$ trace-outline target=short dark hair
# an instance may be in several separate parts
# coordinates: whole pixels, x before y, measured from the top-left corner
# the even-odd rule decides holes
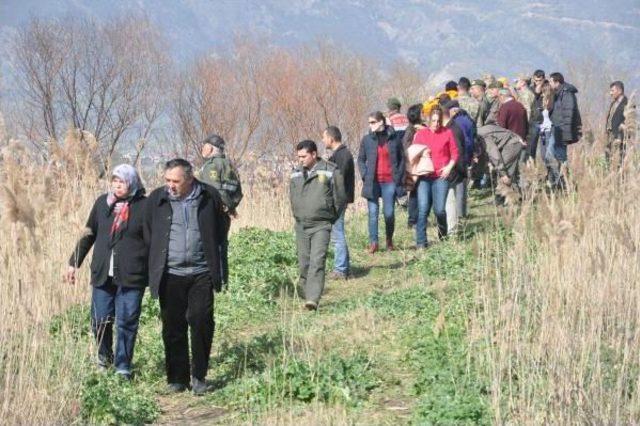
[[[458,84],[454,81],[448,81],[445,85],[445,91],[456,90],[458,89]]]
[[[334,140],[338,142],[342,142],[342,137],[341,132],[337,126],[329,126],[325,129],[325,133]]]
[[[560,84],[564,84],[565,81],[563,75],[559,72],[554,72],[550,74],[549,78],[556,82]]]
[[[301,141],[297,144],[296,149],[298,151],[302,150],[306,150],[308,153],[312,153],[317,152],[317,145],[314,141],[310,140],[304,140],[302,141]]]
[[[544,70],[538,69],[534,71],[533,76],[537,78],[545,78],[545,74]]]
[[[610,88],[616,87],[621,90],[622,93],[624,93],[624,83],[621,81],[615,81],[610,84]]]
[[[166,162],[164,170],[166,171],[178,167],[182,168],[187,178],[193,177],[193,168],[190,162],[184,159],[180,158],[176,158]]]
[[[386,120],[385,119],[384,114],[380,111],[373,111],[375,112],[371,112],[368,117],[371,118],[375,119],[377,122]]]
[[[451,98],[448,94],[444,93],[439,96],[439,102],[438,100],[439,105],[442,105],[450,101],[451,99]]]
[[[421,104],[416,104],[411,106],[407,109],[407,113],[406,115],[408,120],[410,124],[414,125],[423,123],[422,122],[422,113],[423,105]]]
[[[458,82],[458,88],[467,91],[470,89],[471,84],[470,80],[466,77],[460,77],[459,81]]]

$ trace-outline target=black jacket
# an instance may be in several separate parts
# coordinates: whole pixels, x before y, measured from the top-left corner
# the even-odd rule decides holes
[[[172,217],[172,207],[164,186],[156,189],[149,195],[144,220],[144,237],[149,247],[149,285],[153,298],[158,298],[160,284],[166,268],[170,232]],[[203,187],[202,198],[198,207],[198,222],[205,255],[212,281],[213,287],[217,292],[221,290],[222,283],[226,278],[221,264],[223,253],[227,253],[222,248],[227,232],[221,198],[215,188],[196,180]]]
[[[624,110],[628,102],[627,97],[623,95],[622,99],[615,111],[611,112],[611,107],[613,104],[610,106],[606,121],[606,125],[608,125],[610,119],[609,115],[612,114],[611,121],[611,128],[610,132],[614,139],[618,139],[624,142],[624,130],[620,128],[620,125],[624,123],[625,119],[624,114]],[[606,130],[609,131],[609,129]]]
[[[111,249],[110,244],[110,232],[114,217],[113,211],[107,204],[107,193],[97,197],[86,224],[86,234],[78,242],[69,262],[71,266],[80,267],[92,246],[94,247],[91,265],[91,285],[98,287],[106,283],[108,277],[111,255],[113,249],[113,270],[115,283],[124,287],[144,288],[148,282],[147,257],[148,251],[143,238],[143,225],[144,213],[147,200],[143,195],[138,195],[131,201],[129,216],[126,227]]]
[[[367,199],[372,200],[379,198],[381,195],[374,190],[374,185],[376,172],[378,141],[378,136],[371,132],[364,136],[361,142],[357,160],[359,170],[363,183],[362,196]],[[386,126],[385,135],[388,140],[388,147],[392,170],[393,179],[396,186],[396,195],[400,196],[404,195],[405,158],[402,142],[402,134],[398,133],[390,126]]]
[[[355,177],[355,168],[353,156],[348,148],[343,143],[331,156],[329,160],[337,165],[342,175],[344,183],[344,186],[347,198],[347,203],[354,203]]]
[[[550,118],[553,123],[556,140],[565,144],[576,142],[581,138],[582,126],[581,118],[577,103],[576,94],[579,91],[572,85],[565,82],[559,89],[555,95],[553,108]]]
[[[466,178],[467,172],[464,159],[465,159],[465,135],[461,127],[452,119],[445,126],[452,131],[457,147],[459,153],[458,160],[456,162],[447,179],[450,183],[455,184],[462,182]]]

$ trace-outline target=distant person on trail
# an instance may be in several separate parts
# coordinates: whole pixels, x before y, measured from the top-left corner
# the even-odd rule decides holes
[[[460,108],[464,110],[471,118],[475,123],[477,123],[480,104],[475,98],[471,96],[469,92],[471,87],[471,81],[466,77],[461,77],[458,82],[457,89],[458,87],[458,96],[457,98]]]
[[[156,189],[149,195],[144,223],[145,240],[149,248],[149,283],[152,296],[160,299],[163,338],[167,379],[170,392],[184,392],[190,386],[195,395],[201,395],[209,390],[206,380],[214,331],[214,292],[221,291],[224,280],[224,273],[222,265],[226,264],[223,245],[227,238],[227,225],[224,206],[219,193],[215,188],[196,179],[191,164],[183,159],[178,158],[166,162],[164,174],[165,185]],[[191,344],[191,363],[189,353],[189,340]]]
[[[491,105],[485,93],[486,89],[486,85],[483,80],[478,79],[473,81],[471,85],[470,92],[472,96],[478,103],[478,114],[476,123],[477,127],[481,127],[485,124],[491,108]]]
[[[449,183],[448,193],[445,206],[445,210],[447,218],[447,235],[457,232],[459,220],[462,216],[461,208],[466,207],[466,189],[465,185],[467,170],[465,163],[465,135],[463,129],[456,121],[452,119],[451,111],[459,110],[459,105],[456,100],[451,100],[442,105],[443,117],[443,126],[452,131],[458,152],[458,158],[447,179]],[[456,207],[459,203],[459,208]]]
[[[415,104],[408,108],[407,115],[409,125],[403,136],[402,142],[404,153],[407,149],[412,143],[416,133],[420,130],[426,128],[422,118],[422,114],[423,104]],[[407,188],[407,200],[408,222],[408,227],[411,228],[415,226],[417,222],[418,210],[416,186],[412,183],[410,188]]]
[[[396,132],[404,132],[409,124],[406,115],[401,113],[401,103],[398,98],[393,97],[388,99],[387,104],[388,111],[387,114],[388,123],[393,127]]]
[[[489,105],[489,109],[486,113],[486,116],[484,120],[484,124],[496,124],[498,117],[498,112],[500,105],[499,97],[499,93],[500,89],[503,89],[503,85],[500,81],[496,81],[487,86],[486,97],[488,101]]]
[[[347,205],[354,202],[355,180],[355,166],[353,157],[349,149],[342,141],[342,135],[338,127],[334,126],[329,126],[323,131],[322,139],[326,148],[332,152],[329,161],[335,163],[343,177],[346,199],[346,203],[332,227],[331,237],[334,244],[334,269],[330,276],[333,279],[348,279],[350,272],[350,259],[345,230],[345,215]]]
[[[528,132],[527,111],[521,103],[514,99],[510,91],[503,88],[498,93],[500,105],[498,110],[497,121],[498,125],[515,133],[525,140]]]
[[[330,239],[332,225],[339,219],[347,204],[347,197],[344,187],[344,180],[337,166],[318,157],[316,142],[309,140],[302,140],[296,147],[297,156],[299,164],[293,171],[290,177],[290,200],[295,221],[296,243],[299,268],[299,289],[305,300],[304,307],[308,310],[317,310],[324,289],[326,256]]]
[[[450,186],[450,192],[447,198],[447,202],[446,206],[448,230],[450,232],[455,232],[459,219],[467,217],[467,201],[468,175],[476,150],[475,140],[477,131],[475,123],[465,110],[460,108],[459,100],[453,100],[443,105],[444,121],[445,126],[453,131],[456,141],[459,155],[456,165],[449,178]]]
[[[212,134],[205,139],[202,144],[201,153],[206,160],[197,176],[203,182],[212,186],[219,192],[223,205],[226,234],[228,235],[232,218],[237,216],[236,210],[243,197],[242,189],[240,179],[236,169],[225,155],[225,141],[220,135]],[[225,239],[223,246],[223,254],[222,258],[224,262],[228,259],[228,239]],[[224,281],[226,284],[228,276],[228,264],[222,264]]]
[[[528,135],[528,146],[527,150],[528,154],[535,162],[538,157],[538,148],[540,137],[540,126],[543,120],[542,111],[543,111],[542,100],[542,87],[545,82],[547,82],[544,70],[539,69],[534,72],[531,82],[530,88],[534,95],[533,100],[530,119],[529,118],[530,127]],[[541,147],[539,157],[544,159],[543,147]]]
[[[520,192],[517,185],[518,177],[518,170],[521,153],[525,147],[526,143],[521,137],[514,133],[497,125],[493,124],[491,125],[486,125],[478,129],[478,140],[483,144],[491,164],[498,177],[499,181],[505,186],[513,188],[515,192]],[[505,200],[501,194],[496,197],[497,204],[503,204]]]
[[[617,156],[619,162],[618,166],[622,167],[626,152],[626,145],[624,127],[625,120],[624,111],[628,103],[628,99],[625,95],[624,89],[624,85],[622,81],[614,81],[610,86],[611,103],[607,115],[606,122],[607,142],[605,150],[605,157],[607,164],[610,164],[613,155]]]
[[[448,179],[458,160],[459,154],[453,132],[449,129],[443,126],[443,110],[438,106],[431,111],[428,127],[417,132],[414,141],[414,145],[425,145],[429,150],[433,166],[433,172],[419,178],[417,186],[418,202],[418,221],[416,227],[416,245],[418,249],[427,247],[427,217],[433,205],[438,227],[438,235],[440,239],[446,237],[448,232],[446,212],[445,208],[449,185]]]
[[[141,301],[148,282],[147,263],[148,252],[143,237],[143,219],[146,202],[145,191],[135,168],[125,163],[114,168],[111,177],[111,187],[108,193],[99,196],[94,204],[86,224],[86,233],[78,242],[69,262],[66,278],[69,283],[76,283],[76,273],[92,246],[91,279],[92,290],[91,305],[91,327],[98,346],[98,356],[97,363],[100,370],[105,371],[113,364],[117,374],[128,380],[132,378],[132,361],[141,310]],[[114,320],[117,328],[115,355],[113,349],[113,333],[112,329]]]
[[[368,115],[369,133],[362,138],[357,160],[357,164],[363,183],[362,195],[368,202],[369,252],[373,254],[379,250],[378,233],[379,199],[383,199],[383,214],[385,222],[386,242],[387,250],[394,250],[393,238],[395,225],[395,199],[404,195],[405,157],[402,146],[402,135],[386,124],[384,116],[379,110]]]
[[[554,138],[554,149],[552,153],[565,170],[568,159],[567,150],[567,145],[577,143],[580,139],[582,135],[582,124],[576,96],[578,90],[572,85],[566,82],[562,74],[557,71],[549,75],[549,82],[554,92],[554,102],[550,117],[553,124]],[[565,189],[565,181],[562,175],[552,189]]]

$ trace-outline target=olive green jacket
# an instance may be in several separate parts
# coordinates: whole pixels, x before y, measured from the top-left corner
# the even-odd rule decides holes
[[[219,193],[223,203],[230,212],[234,212],[242,197],[242,190],[239,177],[235,169],[224,155],[217,155],[210,158],[205,162],[197,176],[200,180],[214,187]]]
[[[305,171],[301,166],[296,167],[290,177],[290,200],[294,217],[297,223],[305,228],[313,227],[323,223],[334,223],[346,206],[347,200],[343,177],[335,164],[319,158],[315,166],[310,170]]]

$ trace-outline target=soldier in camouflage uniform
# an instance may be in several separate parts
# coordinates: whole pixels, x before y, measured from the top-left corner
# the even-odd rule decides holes
[[[224,154],[225,142],[223,138],[218,135],[213,134],[206,138],[202,143],[201,154],[206,160],[201,169],[197,174],[198,179],[214,187],[219,193],[223,203],[225,228],[226,234],[222,245],[223,255],[223,271],[226,284],[228,275],[228,265],[226,264],[228,247],[228,233],[230,228],[231,218],[237,216],[236,209],[243,196],[240,180],[236,170]]]
[[[303,293],[305,300],[304,308],[316,311],[324,288],[326,256],[329,244],[332,225],[339,218],[341,211],[345,208],[347,199],[343,178],[337,165],[317,157],[317,146],[314,141],[304,140],[297,145],[297,155],[299,162],[299,166],[295,168],[290,178],[290,200],[295,221],[296,241],[299,269],[299,288]]]
[[[516,80],[515,87],[509,86],[508,88],[511,92],[514,98],[522,104],[527,112],[527,119],[530,123],[535,96],[531,89],[529,87],[529,83],[528,78],[524,75],[520,75]]]
[[[478,101],[469,94],[471,83],[468,78],[464,77],[460,77],[458,84],[458,98],[457,98],[460,108],[466,111],[470,118],[477,124],[479,114],[480,104]]]

